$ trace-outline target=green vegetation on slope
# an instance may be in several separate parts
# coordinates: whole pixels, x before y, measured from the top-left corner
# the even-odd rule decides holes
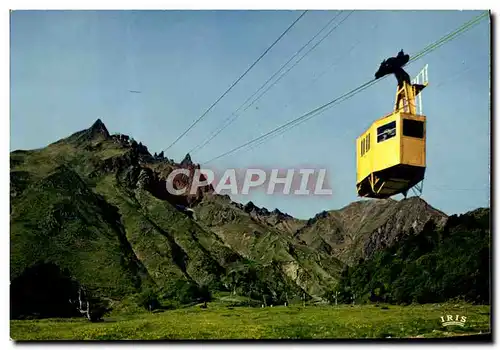
[[[490,259],[490,246],[489,209],[481,209],[461,216],[451,216],[445,228],[438,230],[431,224],[427,225],[422,232],[410,236],[392,247],[376,253],[374,257],[344,270],[338,288],[340,302],[350,302],[353,297],[359,301],[367,301],[401,303],[421,303],[440,302],[459,297],[471,302],[489,303]]]
[[[300,289],[317,299],[323,295],[329,286],[334,286],[344,264],[339,260],[324,253],[302,244],[287,232],[282,232],[272,227],[267,227],[255,220],[242,210],[231,206],[226,200],[216,197],[207,197],[196,209],[198,220],[214,232],[230,247],[243,257],[268,267],[272,266],[276,273],[283,274],[283,278],[274,273],[275,278],[295,284],[289,291],[291,295],[300,295]]]
[[[101,197],[93,192],[79,176],[69,168],[61,166],[48,176],[27,189],[21,198],[17,200],[11,214],[11,279],[19,277],[26,268],[41,263],[52,263],[69,270],[71,274],[87,287],[111,297],[116,297],[131,293],[140,287],[142,279],[147,278],[147,272],[131,250],[120,223],[120,217],[115,207],[111,206]]]

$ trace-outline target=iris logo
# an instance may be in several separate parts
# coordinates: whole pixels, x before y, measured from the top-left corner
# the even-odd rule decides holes
[[[441,316],[440,318],[443,326],[457,325],[458,326],[464,327],[467,318],[466,316],[454,315],[447,315],[445,316]]]

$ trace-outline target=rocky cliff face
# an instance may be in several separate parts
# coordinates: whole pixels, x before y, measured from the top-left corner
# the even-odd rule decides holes
[[[201,201],[206,193],[213,192],[213,186],[204,186],[197,188],[195,192],[191,194],[191,189],[196,171],[201,167],[193,162],[189,154],[178,164],[165,157],[163,153],[151,155],[146,146],[127,135],[121,134],[110,135],[104,124],[99,118],[90,128],[76,133],[57,143],[66,142],[81,147],[89,152],[98,153],[104,153],[108,152],[110,156],[93,160],[93,172],[89,175],[91,178],[114,173],[120,181],[130,188],[138,188],[147,190],[157,198],[168,201],[173,204],[191,207]],[[177,195],[167,192],[166,180],[174,169],[188,169],[189,175],[179,174],[173,179],[173,188],[177,190],[186,188],[185,193]],[[201,182],[207,180],[202,173],[199,180]]]
[[[363,257],[369,258],[377,251],[393,245],[398,241],[404,238],[404,236],[418,233],[422,231],[425,225],[431,223],[438,228],[443,228],[447,220],[447,216],[429,205],[423,200],[417,197],[413,197],[398,202],[389,207],[382,216],[384,220],[383,224],[370,234],[363,244]]]
[[[75,133],[69,137],[64,139],[57,142],[64,142],[68,141],[80,145],[91,142],[92,141],[107,140],[110,138],[110,134],[101,119],[97,119],[95,123],[89,128]]]
[[[300,228],[304,226],[305,222],[304,220],[297,219],[286,213],[281,212],[280,210],[276,208],[272,211],[270,211],[263,207],[261,208],[255,205],[253,202],[250,201],[246,204],[232,202],[232,205],[237,208],[242,210],[250,215],[255,221],[265,225],[279,230],[285,232],[292,234],[296,232]]]
[[[200,220],[210,226],[216,228],[223,228],[229,225],[241,225],[241,217],[239,212],[243,212],[255,223],[290,235],[299,244],[313,248],[317,251],[330,256],[347,264],[355,263],[361,258],[366,259],[371,257],[375,252],[391,246],[408,236],[421,232],[425,226],[432,223],[438,229],[443,228],[447,222],[448,218],[446,214],[434,208],[418,197],[414,197],[399,201],[390,199],[386,200],[365,200],[352,203],[342,209],[322,212],[307,221],[297,219],[276,209],[272,211],[256,206],[252,201],[245,204],[232,202],[228,196],[215,195],[209,198],[217,198],[218,208],[213,207],[212,200],[202,201],[197,209],[201,213]]]
[[[296,237],[300,240],[321,250],[327,252],[348,263],[352,263],[360,258],[368,258],[376,251],[391,245],[406,235],[420,232],[430,220],[438,227],[444,227],[448,216],[427,204],[424,200],[417,197],[413,197],[405,200],[397,201],[391,199],[385,200],[371,200],[355,202],[339,210],[335,210],[318,214],[315,218],[309,220],[305,226],[296,232]]]

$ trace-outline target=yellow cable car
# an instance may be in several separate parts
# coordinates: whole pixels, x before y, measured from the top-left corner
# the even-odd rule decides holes
[[[357,167],[357,190],[358,196],[372,198],[386,198],[401,193],[406,197],[408,190],[414,187],[421,193],[422,189],[417,186],[424,178],[426,163],[426,117],[422,113],[421,91],[428,85],[427,78],[427,64],[411,83],[405,81],[398,85],[394,110],[391,114],[385,116],[375,121],[356,141]]]

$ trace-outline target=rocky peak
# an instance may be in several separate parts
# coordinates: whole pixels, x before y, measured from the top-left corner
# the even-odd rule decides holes
[[[99,135],[99,134],[105,137],[105,138],[109,138],[111,136],[110,135],[105,125],[102,121],[101,119],[97,119],[94,123],[90,128],[89,130],[91,135],[94,136]]]
[[[328,213],[327,211],[323,211],[317,214],[312,218],[307,221],[307,225],[311,225],[318,221],[319,219],[323,219],[327,218],[329,214]]]
[[[244,205],[244,211],[248,213],[249,213],[257,209],[257,207],[252,203],[254,202],[250,201],[248,203]]]
[[[55,143],[67,142],[75,144],[79,146],[89,146],[89,142],[104,140],[110,139],[111,137],[106,127],[101,119],[97,119],[89,128],[79,131],[66,138],[60,140]]]
[[[194,164],[192,161],[190,154],[188,153],[181,162],[180,164],[182,167],[186,167],[191,166]]]
[[[408,235],[421,232],[426,224],[432,224],[441,229],[446,222],[447,218],[445,214],[431,206],[419,197],[411,197],[404,200],[397,201],[392,199],[368,200],[363,200],[352,203],[339,210],[325,211],[318,214],[307,222],[306,226],[296,232],[296,236],[309,244],[315,244],[328,252],[341,260],[350,263],[360,258],[369,258],[377,251],[393,245],[397,241]]]
[[[283,213],[277,208],[275,208],[272,212],[272,214],[279,215],[283,215]]]

